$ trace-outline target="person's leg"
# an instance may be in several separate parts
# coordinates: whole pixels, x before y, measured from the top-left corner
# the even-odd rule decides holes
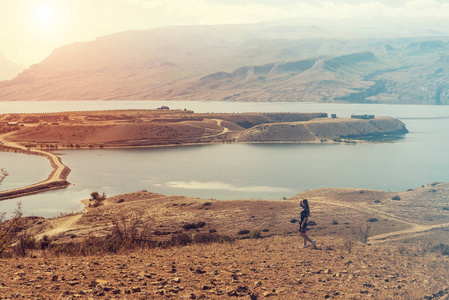
[[[303,246],[307,246],[307,241],[310,240],[307,236],[306,233],[302,232],[300,232],[300,236],[304,238],[303,239],[304,241]]]
[[[316,244],[315,241],[311,240],[307,235],[306,233],[301,233],[302,238],[303,236],[304,242],[304,246],[307,246],[307,241],[308,241],[312,244],[314,248],[316,248]]]

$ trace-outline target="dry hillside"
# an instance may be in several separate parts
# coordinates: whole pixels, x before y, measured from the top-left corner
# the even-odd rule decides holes
[[[52,246],[44,251],[34,249],[27,258],[0,260],[4,271],[0,275],[0,296],[7,298],[105,299],[228,299],[232,297],[288,299],[447,299],[449,290],[447,283],[449,261],[447,255],[449,216],[448,209],[449,183],[433,183],[405,192],[387,192],[357,189],[318,189],[299,194],[289,199],[274,201],[247,200],[221,201],[181,197],[169,197],[144,191],[108,198],[99,207],[91,207],[81,214],[52,219],[30,218],[29,222],[35,224],[31,230],[38,240],[46,235]],[[100,236],[113,232],[119,219],[129,225],[137,214],[154,241],[176,240],[216,234],[237,238],[233,242],[201,243],[145,249],[124,250],[115,255],[67,256],[62,252],[55,258],[58,243],[69,243],[74,252],[86,237]],[[302,249],[295,220],[299,213],[299,199],[309,198],[311,211],[309,235],[317,241],[318,249]]]

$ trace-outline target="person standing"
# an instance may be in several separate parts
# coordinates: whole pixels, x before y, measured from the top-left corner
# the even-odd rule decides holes
[[[300,214],[300,225],[299,229],[300,235],[304,240],[304,244],[300,247],[302,248],[306,248],[308,247],[307,242],[310,242],[313,246],[313,248],[316,248],[316,244],[315,241],[310,239],[306,234],[307,226],[308,219],[310,215],[310,210],[309,206],[308,201],[307,199],[304,199],[300,201],[300,205],[302,208],[302,210]]]

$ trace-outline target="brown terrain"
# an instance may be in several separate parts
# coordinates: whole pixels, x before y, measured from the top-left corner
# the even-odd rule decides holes
[[[50,219],[28,217],[29,231],[38,241],[47,240],[47,250],[32,250],[25,258],[1,259],[0,292],[1,299],[215,299],[266,299],[447,299],[449,290],[447,283],[448,270],[449,218],[447,199],[449,195],[449,183],[434,183],[404,192],[387,192],[359,189],[321,189],[304,192],[288,199],[274,201],[250,200],[221,201],[174,196],[166,196],[143,191],[108,198],[96,206],[94,200],[86,201],[86,210],[81,213]],[[106,254],[97,247],[98,253],[91,253],[83,240],[111,236],[115,229],[125,224],[131,228],[134,220],[139,220],[139,230],[147,232],[154,246],[119,251],[115,254]],[[302,249],[298,229],[299,199],[307,198],[311,205],[310,229],[308,233],[317,243],[317,249]],[[229,237],[215,242],[201,243],[203,238],[212,235]],[[73,251],[72,255],[57,250],[60,244],[66,244]],[[163,241],[179,241],[171,246]]]

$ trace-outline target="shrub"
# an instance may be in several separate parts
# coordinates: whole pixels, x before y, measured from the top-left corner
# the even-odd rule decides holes
[[[193,242],[197,244],[205,244],[218,243],[229,242],[233,240],[231,237],[227,236],[209,233],[202,233],[195,235],[193,238]]]
[[[363,243],[367,243],[369,235],[370,227],[371,225],[372,224],[368,223],[364,226],[360,225],[359,227],[353,227],[352,230],[352,236],[353,240],[362,242]]]
[[[311,220],[306,223],[310,226],[316,226],[317,224],[315,221]]]
[[[259,230],[254,230],[256,231],[252,231],[249,235],[249,237],[253,239],[257,239],[261,238],[261,231]]]
[[[332,225],[338,225],[338,221],[334,220],[332,223]]]
[[[251,232],[248,230],[240,230],[238,233],[238,235],[243,235],[248,234]]]
[[[374,203],[381,203],[381,201],[379,200],[375,200]]]
[[[182,228],[186,230],[195,229],[199,228],[198,227],[196,223],[190,223],[182,225]]]
[[[393,197],[392,196],[392,200],[398,201],[402,199],[397,195]]]
[[[14,243],[18,242],[18,238],[20,233],[23,228],[23,221],[21,207],[21,203],[19,202],[15,211],[11,219],[5,221],[6,213],[0,213],[0,256],[7,254],[7,252],[11,251],[11,248]]]
[[[294,223],[298,222],[298,220],[294,218],[290,220],[290,223]]]
[[[191,236],[185,233],[181,233],[170,237],[172,238],[168,241],[167,245],[174,246],[178,245],[183,246],[187,245],[192,243],[193,240],[192,240]]]
[[[449,255],[449,245],[448,245],[441,243],[440,244],[433,247],[432,246],[432,251],[437,252],[438,252],[443,255]]]
[[[449,211],[449,207],[442,207],[443,210]]]
[[[366,221],[369,222],[376,222],[379,220],[376,218],[370,218]]]
[[[269,229],[263,229],[262,232],[269,232]]]

